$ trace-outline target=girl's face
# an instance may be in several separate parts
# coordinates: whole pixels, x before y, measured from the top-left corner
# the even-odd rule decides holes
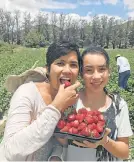
[[[90,90],[90,91],[95,92],[103,91],[103,89],[106,85],[108,83],[109,75],[109,69],[106,64],[106,60],[105,57],[101,54],[89,54],[91,53],[87,54],[83,57],[83,71],[82,73],[85,84],[85,87]]]
[[[50,78],[50,84],[53,89],[58,90],[60,85],[60,84],[64,84],[65,81],[69,81],[71,84],[75,83],[76,80],[78,76],[79,70],[78,60],[77,55],[75,51],[71,51],[71,52],[64,56],[62,56],[53,62],[50,67],[49,80]]]

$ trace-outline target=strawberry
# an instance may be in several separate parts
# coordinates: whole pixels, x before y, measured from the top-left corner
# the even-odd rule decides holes
[[[86,126],[81,132],[82,132],[82,135],[86,136],[90,136],[91,130],[90,132],[90,128],[89,130]]]
[[[91,124],[94,123],[94,118],[93,120],[92,116],[86,116],[84,120],[87,124]]]
[[[80,123],[77,129],[80,131],[84,129],[87,125],[87,124],[83,122],[81,123]]]
[[[93,115],[93,111],[88,111],[87,114],[88,115],[92,116]]]
[[[71,127],[68,132],[72,134],[73,134],[73,127]]]
[[[100,133],[104,132],[103,131],[103,126],[99,125],[97,125],[96,130]]]
[[[96,115],[97,116],[101,114],[101,112],[97,110],[93,110],[93,115]]]
[[[82,131],[81,131],[77,133],[78,135],[82,136],[82,134],[83,136]]]
[[[65,84],[65,88],[71,85],[72,84],[68,81],[65,81],[64,84]]]
[[[83,121],[85,116],[83,115],[85,114],[77,114],[76,116],[76,120],[80,121],[78,122],[81,123]]]
[[[77,120],[75,120],[71,122],[71,126],[77,128],[79,125],[79,121]]]
[[[94,123],[90,124],[87,126],[90,130],[96,129],[97,125]]]
[[[72,114],[68,115],[68,116],[67,120],[70,121],[74,121],[76,119],[76,115],[75,114]]]
[[[95,114],[94,116],[92,116],[93,121],[94,119],[94,123],[97,123],[98,122],[98,118]]]
[[[78,110],[78,114],[85,114],[86,115],[88,111],[84,108],[82,108]]]
[[[77,134],[78,132],[77,128],[72,127],[72,134]]]
[[[66,126],[71,127],[71,122],[68,122],[67,121]]]
[[[71,127],[67,126],[66,126],[59,131],[61,132],[68,132]]]
[[[103,115],[101,114],[99,115],[98,116],[98,120],[103,121],[105,120]]]
[[[96,138],[100,137],[100,135],[96,129],[94,129],[93,131],[92,129],[91,136]]]
[[[63,120],[59,120],[58,124],[57,125],[58,128],[61,129],[66,125],[66,122]]]

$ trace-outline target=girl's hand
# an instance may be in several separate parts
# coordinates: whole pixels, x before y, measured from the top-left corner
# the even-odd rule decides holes
[[[90,148],[96,148],[100,145],[104,146],[104,145],[108,143],[109,139],[108,134],[112,131],[108,128],[107,127],[103,138],[103,139],[95,143],[94,143],[87,141],[83,141],[83,143],[77,142],[78,141],[73,141],[73,143],[79,146]]]

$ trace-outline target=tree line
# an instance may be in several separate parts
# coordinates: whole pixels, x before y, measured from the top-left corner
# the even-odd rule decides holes
[[[78,19],[73,19],[70,15],[60,14],[56,14],[55,12],[51,12],[51,14],[43,13],[40,12],[33,18],[30,13],[24,12],[22,16],[20,10],[15,10],[13,13],[0,9],[0,40],[12,44],[25,45],[23,46],[31,47],[46,46],[53,42],[65,40],[69,40],[73,42],[77,42],[80,47],[87,46],[91,44],[98,45],[105,48],[128,48],[134,46],[134,23],[131,19],[125,20],[118,20],[113,17],[110,18],[106,16],[97,17],[99,16],[95,15],[90,22],[82,18]]]

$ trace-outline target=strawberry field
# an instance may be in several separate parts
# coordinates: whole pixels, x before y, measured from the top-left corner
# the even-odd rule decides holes
[[[2,119],[2,116],[7,114],[7,111],[9,107],[9,101],[11,97],[12,94],[6,91],[4,87],[4,83],[6,78],[9,74],[19,74],[24,71],[32,67],[37,60],[37,62],[36,66],[41,66],[45,65],[45,55],[46,49],[41,49],[43,48],[38,49],[34,49],[19,47],[15,47],[12,52],[10,51],[4,51],[0,52],[0,119]],[[118,50],[120,49],[110,50],[110,49],[106,51],[108,51],[111,61],[111,77],[108,85],[107,88],[109,92],[115,91],[119,91],[122,97],[127,101],[130,112],[130,118],[132,127],[134,130],[134,50],[132,49],[126,49]],[[129,91],[125,91],[119,88],[117,82],[118,84],[118,79],[117,68],[115,60],[115,55],[120,54],[128,58],[129,61],[131,66],[131,76],[128,82],[129,87]],[[0,126],[0,136],[2,137],[4,126]]]

